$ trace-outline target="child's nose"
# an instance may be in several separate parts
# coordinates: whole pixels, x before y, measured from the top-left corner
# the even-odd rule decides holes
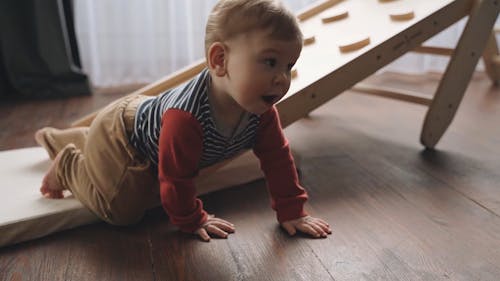
[[[287,89],[290,83],[290,75],[288,71],[281,71],[277,73],[274,80],[274,84],[278,86],[281,86]]]

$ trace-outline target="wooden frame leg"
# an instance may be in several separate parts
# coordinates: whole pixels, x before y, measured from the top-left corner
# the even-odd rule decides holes
[[[495,85],[499,85],[500,79],[500,60],[498,46],[496,38],[495,32],[492,32],[489,38],[484,51],[483,55],[483,59],[485,67],[486,72],[494,84]]]
[[[421,143],[428,148],[434,148],[452,121],[460,103],[479,59],[487,43],[499,12],[499,1],[495,0],[476,0],[469,16],[469,19],[446,70],[432,102],[426,116],[421,134]]]

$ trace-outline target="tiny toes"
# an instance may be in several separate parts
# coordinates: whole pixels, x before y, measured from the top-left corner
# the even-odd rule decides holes
[[[40,193],[41,191],[42,195],[46,196],[45,195],[51,192],[51,190],[45,185],[44,185],[40,188]]]
[[[61,191],[47,191],[49,192],[42,193],[45,198],[56,199],[60,199],[64,198],[63,192]]]
[[[57,199],[61,199],[64,198],[63,192],[61,191],[53,191],[51,194],[51,198]]]

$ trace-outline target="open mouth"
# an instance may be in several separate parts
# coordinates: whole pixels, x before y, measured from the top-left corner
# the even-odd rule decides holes
[[[265,95],[267,96],[262,96],[262,100],[266,103],[270,105],[274,104],[277,101],[278,97],[277,95]]]

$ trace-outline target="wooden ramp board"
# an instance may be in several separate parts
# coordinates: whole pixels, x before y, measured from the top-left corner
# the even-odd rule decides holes
[[[98,219],[92,213],[82,206],[80,202],[71,197],[59,200],[53,200],[42,197],[39,191],[40,184],[45,172],[50,165],[50,161],[44,149],[40,148],[27,148],[0,152],[0,191],[3,195],[2,204],[0,204],[0,246],[43,236],[53,232],[93,222]]]
[[[303,19],[300,24],[304,34],[314,36],[314,41],[303,48],[302,54],[295,67],[297,74],[293,80],[289,92],[277,105],[283,126],[287,126],[351,87],[402,55],[421,45],[425,41],[467,15],[471,14],[469,21],[484,23],[471,25],[469,35],[462,38],[468,48],[458,48],[465,51],[471,47],[476,54],[481,54],[484,46],[480,40],[471,38],[471,34],[483,32],[490,33],[492,28],[489,24],[498,14],[498,2],[491,0],[434,0],[430,1],[412,0],[383,1],[369,0],[329,0],[311,8],[298,16]],[[38,193],[38,188],[43,172],[47,167],[46,157],[41,150],[32,149],[6,152],[2,153],[2,184],[1,188],[4,194],[14,193],[11,203],[4,204],[0,213],[8,218],[0,223],[2,230],[0,237],[0,245],[16,242],[40,236],[62,229],[72,227],[91,219],[85,212],[67,224],[63,223],[47,226],[36,221],[44,221],[46,217],[83,210],[71,197],[57,202],[41,198]],[[156,95],[187,80],[198,73],[204,66],[204,60],[174,75],[167,77],[133,93],[138,94]],[[255,158],[239,158],[210,175],[222,175],[209,183],[213,186],[205,190],[214,190],[222,187],[217,185],[218,180],[237,175],[245,176],[252,175],[256,177],[261,176],[249,172],[257,167]],[[463,94],[465,87],[442,90],[441,100],[455,99],[459,104],[460,98],[456,93]],[[19,227],[18,236],[5,236],[3,230],[12,225],[11,230],[26,220],[30,221],[31,225]],[[333,22],[323,22],[322,18],[346,12],[350,15]],[[93,114],[75,123],[75,125],[88,125],[95,115]],[[412,15],[396,20],[391,19],[391,15],[400,14],[403,10]],[[477,62],[468,59],[467,64],[457,65],[472,70]],[[430,105],[434,112],[441,112],[444,105],[440,103],[436,106]],[[37,225],[43,225],[41,232],[29,233]],[[468,83],[470,77],[465,76],[460,79]],[[450,111],[448,117],[453,117],[454,112]],[[439,129],[444,133],[446,127]]]
[[[0,152],[0,191],[3,195],[0,206],[0,247],[44,236],[59,231],[99,221],[100,220],[67,191],[64,199],[48,199],[40,195],[39,188],[44,175],[50,165],[50,160],[44,149],[35,147]],[[259,167],[258,160],[254,157],[252,152],[247,152],[231,163],[213,172],[209,170],[199,173],[203,174],[196,181],[199,195],[205,194],[216,190],[249,182],[263,177]]]
[[[315,43],[305,46],[295,68],[299,74],[292,82],[289,92],[280,102],[278,106],[281,118],[285,126],[292,123],[339,94],[352,87],[357,83],[406,53],[413,50],[427,40],[469,14],[475,3],[481,1],[467,0],[435,0],[431,1],[409,0],[403,0],[384,2],[372,0],[345,0],[320,12],[313,17],[301,22],[301,27],[304,33],[315,37]],[[324,23],[322,18],[345,11],[349,13],[348,17],[339,21]],[[411,11],[412,16],[404,20],[391,20],[391,15],[397,14],[402,11]],[[360,48],[355,48],[351,51],[345,52],[341,50],[341,46],[348,46],[367,41],[369,44],[359,44]]]

